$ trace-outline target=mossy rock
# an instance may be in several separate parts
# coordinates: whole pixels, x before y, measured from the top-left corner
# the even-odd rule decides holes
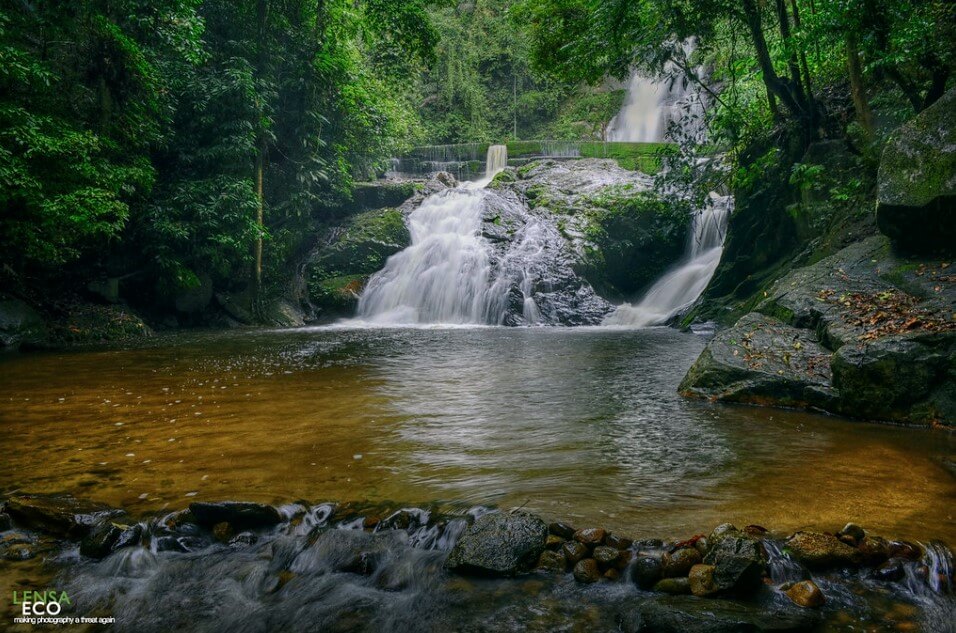
[[[309,300],[322,316],[335,316],[351,314],[354,310],[357,296],[368,277],[382,268],[388,257],[408,246],[411,240],[403,214],[397,209],[387,208],[368,211],[349,217],[342,225],[327,227],[319,247],[315,249],[305,267],[305,274]]]
[[[585,250],[584,263],[581,272],[601,295],[616,298],[630,298],[647,287],[678,262],[684,253],[691,218],[689,206],[681,202],[663,199],[651,191],[635,191],[625,186],[606,190],[587,199],[586,222],[584,232],[589,245]]]
[[[956,251],[956,89],[952,89],[933,105],[894,132],[884,148],[878,175],[877,222],[881,231],[893,240],[894,244],[907,251],[924,253]]]

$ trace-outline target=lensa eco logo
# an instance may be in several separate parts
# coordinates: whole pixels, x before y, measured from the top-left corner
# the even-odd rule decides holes
[[[13,592],[13,605],[20,605],[22,617],[30,617],[59,616],[64,605],[72,604],[66,591],[31,591]]]

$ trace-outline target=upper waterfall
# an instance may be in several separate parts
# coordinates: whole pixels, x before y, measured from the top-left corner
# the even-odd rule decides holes
[[[703,141],[703,96],[700,90],[686,78],[671,61],[664,68],[665,79],[652,78],[635,71],[631,74],[625,100],[620,110],[610,121],[605,135],[607,141],[636,142],[659,142],[667,139],[670,124],[678,125],[684,135],[696,141]],[[695,49],[693,41],[689,40],[681,45],[682,54],[687,59]]]

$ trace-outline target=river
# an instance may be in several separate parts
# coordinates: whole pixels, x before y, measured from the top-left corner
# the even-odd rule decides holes
[[[691,535],[722,523],[759,524],[778,532],[806,528],[834,530],[851,520],[890,537],[956,542],[956,484],[942,463],[954,453],[951,434],[849,421],[799,412],[722,405],[680,398],[675,387],[706,341],[671,329],[517,328],[331,329],[253,330],[165,335],[137,347],[12,355],[0,358],[1,492],[66,492],[123,507],[135,515],[185,507],[192,500],[244,499],[266,502],[353,500],[516,506],[571,523],[597,523],[638,537]]]

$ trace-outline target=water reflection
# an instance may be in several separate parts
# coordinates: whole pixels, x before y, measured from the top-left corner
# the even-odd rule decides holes
[[[956,485],[938,460],[953,453],[952,438],[944,434],[863,424],[798,413],[716,405],[679,398],[675,386],[703,346],[702,339],[670,330],[524,329],[479,328],[407,330],[316,329],[181,335],[134,349],[12,356],[0,360],[1,490],[66,491],[144,512],[185,505],[195,499],[241,498],[273,502],[297,499],[389,499],[421,504],[434,500],[524,506],[553,517],[600,522],[636,535],[666,535],[704,530],[726,520],[784,530],[810,526],[833,529],[849,519],[894,536],[954,541]]]

